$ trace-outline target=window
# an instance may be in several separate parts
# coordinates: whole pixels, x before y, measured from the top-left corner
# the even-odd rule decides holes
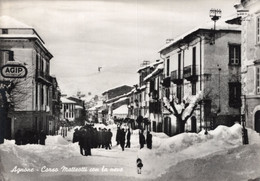
[[[260,67],[256,67],[256,94],[260,94]]]
[[[166,63],[167,65],[166,64],[167,69],[166,72],[166,76],[169,76],[170,74],[170,57],[167,57]]]
[[[257,23],[256,26],[256,43],[259,44],[260,42],[260,16],[258,16],[256,22]]]
[[[2,29],[2,34],[8,34],[8,29]]]
[[[229,85],[229,106],[232,107],[237,108],[241,107],[241,83],[239,82],[230,82]]]
[[[182,91],[182,86],[181,85],[177,85],[177,95],[178,103],[182,102],[181,101]]]
[[[178,79],[182,78],[181,77],[181,53],[179,53],[178,56]]]
[[[191,87],[192,85],[192,95],[196,95],[196,82],[192,82]]]
[[[240,45],[229,45],[229,65],[240,65],[241,59],[241,49]]]
[[[192,74],[195,75],[196,73],[196,47],[193,47],[192,52]]]
[[[14,61],[14,52],[12,51],[8,51],[9,57],[9,61]]]

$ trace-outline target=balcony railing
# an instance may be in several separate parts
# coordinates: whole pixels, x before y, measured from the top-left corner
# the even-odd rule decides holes
[[[52,77],[48,74],[45,72],[41,70],[37,70],[36,73],[36,78],[41,80],[47,83],[52,83]]]
[[[192,65],[184,67],[183,72],[183,77],[189,81],[197,81],[198,77],[198,73],[199,73],[197,66],[193,66]]]
[[[171,80],[173,83],[178,85],[183,83],[183,79],[181,77],[181,72],[179,72],[176,70],[174,71],[172,71],[171,74]]]

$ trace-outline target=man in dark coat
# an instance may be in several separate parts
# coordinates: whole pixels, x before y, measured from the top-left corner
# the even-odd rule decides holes
[[[43,145],[45,145],[45,141],[47,137],[46,136],[46,135],[42,129],[39,135],[40,144]]]
[[[139,133],[139,138],[140,148],[141,150],[144,146],[145,142],[145,138],[143,134],[143,133],[142,129]]]
[[[125,147],[128,148],[130,148],[130,136],[131,138],[130,128],[128,128],[127,137],[127,142]]]
[[[152,149],[152,135],[148,130],[147,135],[147,147],[148,149]]]
[[[120,145],[122,149],[122,151],[124,151],[125,141],[125,132],[123,128],[121,131],[120,129]]]
[[[79,131],[79,144],[78,142],[80,149],[81,156],[82,155],[84,155],[83,151],[84,149],[83,148],[84,142],[84,138],[83,140],[84,136],[84,130],[82,127]]]
[[[120,138],[121,134],[120,136],[121,131],[119,126],[117,127],[116,140],[118,146],[120,143]]]
[[[98,134],[98,148],[101,148],[102,146],[102,131],[100,127],[97,134]]]
[[[91,155],[91,145],[92,147],[91,142],[91,133],[88,127],[85,132],[84,130],[83,140],[84,144],[83,142],[83,147],[85,151],[85,156]]]
[[[22,134],[20,128],[15,134],[15,144],[17,145],[21,145],[22,143]]]
[[[73,138],[72,142],[74,143],[79,141],[79,130],[77,129],[76,128],[73,134]]]
[[[108,128],[108,148],[111,149],[112,145],[112,141],[111,140],[113,135],[110,128],[109,130]]]

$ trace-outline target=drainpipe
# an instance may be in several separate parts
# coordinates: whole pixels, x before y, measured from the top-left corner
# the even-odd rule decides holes
[[[199,74],[200,78],[200,91],[202,91],[202,36],[198,35],[194,35],[200,39],[200,76]],[[202,129],[202,105],[200,105],[200,132]]]

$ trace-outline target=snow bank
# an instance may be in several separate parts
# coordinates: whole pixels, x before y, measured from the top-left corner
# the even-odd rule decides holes
[[[64,139],[61,135],[56,135],[58,136],[47,136],[46,143],[46,145],[68,145],[69,143],[68,141]]]
[[[242,144],[242,129],[241,125],[237,124],[233,125],[235,126],[229,127],[223,126],[219,126],[214,130],[208,132],[208,135],[205,135],[203,131],[198,134],[196,133],[183,133],[169,138],[164,140],[163,142],[157,141],[154,146],[157,147],[159,152],[167,152],[169,153],[174,152],[178,152],[182,150],[192,146],[196,144],[199,144],[205,142],[209,140],[213,140],[216,142],[224,142],[227,144],[233,144],[231,145],[238,144]],[[156,145],[157,142],[160,145]]]

